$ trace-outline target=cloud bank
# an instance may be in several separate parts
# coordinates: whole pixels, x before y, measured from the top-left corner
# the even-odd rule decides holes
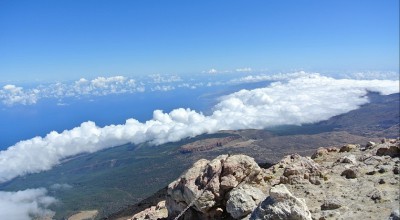
[[[59,133],[54,131],[43,137],[37,137],[17,143],[6,150],[0,152],[0,183],[21,175],[48,170],[60,162],[63,158],[85,152],[94,152],[106,148],[121,145],[129,142],[136,144],[147,142],[154,144],[161,144],[180,140],[187,137],[192,137],[205,133],[211,133],[227,129],[244,129],[253,128],[258,129],[280,125],[297,125],[316,122],[353,110],[368,102],[367,93],[373,91],[386,95],[399,92],[399,81],[381,80],[363,80],[335,79],[314,74],[310,74],[282,82],[275,82],[266,87],[252,90],[242,90],[220,98],[220,102],[214,107],[212,114],[207,116],[193,110],[180,108],[164,114],[161,110],[155,110],[152,119],[142,123],[134,119],[128,119],[125,124],[97,127],[94,122],[84,122],[79,127]]]
[[[13,192],[8,192],[0,191],[0,219],[8,219],[29,220],[33,217],[42,216],[52,216],[53,212],[47,209],[48,206],[55,203],[56,199],[52,197],[46,195],[47,191],[42,188],[37,189],[29,189],[21,191]]]

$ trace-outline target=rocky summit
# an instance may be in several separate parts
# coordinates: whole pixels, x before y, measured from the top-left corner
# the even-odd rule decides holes
[[[335,219],[399,219],[399,189],[400,143],[399,139],[384,139],[379,143],[369,142],[364,146],[348,144],[338,147],[320,148],[310,157],[305,157],[295,154],[287,155],[274,165],[265,169],[260,167],[253,158],[245,155],[222,155],[210,161],[203,159],[198,161],[176,180],[169,184],[165,200],[154,206],[134,215],[130,220],[149,219],[247,219],[255,220],[264,219],[320,220]]]

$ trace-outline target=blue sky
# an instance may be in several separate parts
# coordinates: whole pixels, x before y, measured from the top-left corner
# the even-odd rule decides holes
[[[35,1],[1,0],[0,7],[0,82],[47,80],[71,80],[83,77],[122,75],[132,76],[158,73],[181,74],[192,74],[211,69],[225,70],[247,67],[257,70],[281,71],[299,69],[318,71],[399,70],[399,0],[346,0],[318,1],[307,0],[289,1],[285,0],[275,1],[270,0],[256,1],[157,1],[149,0],[135,1],[115,0],[111,1],[95,0],[39,0]]]

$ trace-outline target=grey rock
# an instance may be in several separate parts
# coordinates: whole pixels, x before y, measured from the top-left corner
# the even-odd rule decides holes
[[[282,220],[286,219],[301,220],[312,220],[311,214],[304,200],[295,197],[291,193],[283,184],[281,184],[271,188],[270,192],[270,196],[265,200],[255,209],[251,215],[250,220],[260,220],[262,219],[267,220]]]
[[[353,155],[349,155],[347,156],[341,157],[339,160],[339,162],[343,163],[347,163],[355,165],[357,164],[357,160],[355,156]]]
[[[248,185],[244,185],[239,187],[232,190],[229,194],[229,198],[226,205],[226,210],[232,217],[236,219],[240,219],[246,216],[252,212],[262,200],[264,200],[266,196],[260,189]]]
[[[332,198],[330,199],[326,199],[322,205],[321,206],[321,210],[330,210],[337,209],[341,207],[342,207],[342,206],[341,202],[337,199],[336,198]]]

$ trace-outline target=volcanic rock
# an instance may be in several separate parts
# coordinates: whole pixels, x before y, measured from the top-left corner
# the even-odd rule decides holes
[[[301,220],[312,220],[311,214],[304,200],[297,198],[282,184],[280,184],[271,188],[270,193],[269,191],[270,196],[260,204],[257,208],[252,214],[250,218],[252,220],[264,219],[267,220],[284,220],[288,219]]]

